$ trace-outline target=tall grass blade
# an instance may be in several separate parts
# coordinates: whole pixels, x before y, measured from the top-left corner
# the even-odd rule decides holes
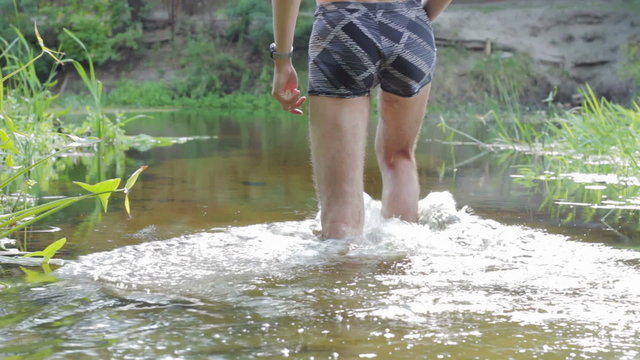
[[[65,149],[63,149],[55,152],[26,167],[22,169],[12,176],[6,180],[0,183],[0,189],[3,189],[16,179],[28,172],[32,169],[43,163],[49,159],[65,151]]]

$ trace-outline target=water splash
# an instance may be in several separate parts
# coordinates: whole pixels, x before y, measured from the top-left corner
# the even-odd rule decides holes
[[[640,326],[636,320],[640,312],[640,257],[637,252],[572,241],[566,237],[520,226],[508,226],[473,215],[466,207],[458,211],[450,193],[434,193],[420,202],[420,223],[412,224],[393,219],[384,219],[380,214],[380,202],[366,197],[365,235],[353,241],[319,241],[314,234],[319,224],[316,219],[228,228],[161,241],[154,241],[84,256],[58,270],[56,275],[77,285],[83,280],[93,286],[97,284],[110,294],[149,306],[188,305],[232,309],[261,319],[276,341],[283,336],[290,342],[305,331],[311,336],[325,336],[329,330],[356,338],[353,331],[367,331],[357,342],[379,339],[374,347],[359,347],[363,354],[371,354],[395,342],[419,352],[425,342],[444,346],[487,341],[484,332],[500,323],[511,335],[525,328],[534,335],[524,337],[519,346],[537,355],[569,351],[585,356],[613,351],[617,357],[631,359],[640,352],[635,342]],[[552,344],[535,344],[543,333],[562,333],[562,340]],[[381,324],[403,324],[404,331],[378,329]],[[212,316],[210,310],[194,309],[203,316]],[[253,326],[253,319],[241,326]],[[295,336],[287,333],[294,330],[300,333]]]
[[[315,220],[252,225],[140,244],[85,256],[59,270],[57,274],[62,277],[82,277],[101,282],[116,289],[187,296],[201,299],[231,301],[263,279],[286,278],[293,279],[303,274],[345,262],[378,264],[390,259],[403,259],[402,271],[398,273],[372,272],[378,284],[394,288],[380,295],[375,313],[418,319],[434,312],[456,311],[489,312],[503,314],[521,322],[538,322],[550,319],[578,320],[587,318],[608,323],[613,316],[622,322],[630,308],[619,304],[640,304],[640,275],[637,268],[622,265],[637,258],[639,253],[572,241],[562,236],[518,226],[507,226],[472,215],[465,209],[457,211],[450,193],[434,193],[420,202],[421,223],[412,224],[393,219],[382,219],[379,202],[366,197],[365,236],[350,243],[338,240],[318,241],[314,233],[319,223]]]

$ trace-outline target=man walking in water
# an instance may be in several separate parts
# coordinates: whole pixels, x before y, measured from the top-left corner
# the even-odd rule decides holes
[[[449,4],[452,0],[354,0],[350,1],[316,0],[317,6],[309,47],[310,146],[316,188],[321,210],[322,237],[338,239],[362,235],[364,222],[363,177],[367,126],[370,114],[370,90],[379,84],[381,88],[379,107],[380,118],[377,129],[375,148],[383,183],[382,200],[382,214],[386,217],[395,217],[412,222],[417,220],[419,193],[418,175],[414,154],[417,140],[424,117],[436,60],[436,49],[431,23]],[[302,116],[300,107],[306,99],[299,91],[297,74],[291,62],[293,36],[301,0],[272,0],[275,43],[270,46],[275,67],[272,94],[284,110]]]

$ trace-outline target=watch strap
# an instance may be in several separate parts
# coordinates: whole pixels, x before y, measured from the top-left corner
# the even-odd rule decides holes
[[[269,48],[270,52],[270,57],[274,60],[288,59],[292,57],[292,55],[293,51],[287,52],[277,52],[276,49],[276,45],[275,43],[271,43]]]

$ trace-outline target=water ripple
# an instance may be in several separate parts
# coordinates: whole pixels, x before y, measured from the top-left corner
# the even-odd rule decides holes
[[[393,343],[407,351],[427,341],[447,347],[480,343],[489,330],[497,339],[502,325],[511,336],[521,333],[523,337],[516,347],[537,355],[564,350],[585,356],[614,350],[617,358],[633,358],[640,350],[635,340],[640,332],[640,325],[636,320],[640,312],[640,281],[639,256],[637,252],[575,241],[563,236],[520,226],[508,226],[470,214],[466,209],[457,210],[449,193],[438,193],[420,202],[421,224],[411,224],[380,217],[380,202],[367,198],[365,236],[352,241],[320,241],[313,235],[318,226],[316,219],[228,228],[161,241],[154,241],[81,257],[55,272],[64,282],[98,284],[103,290],[120,297],[131,299],[135,305],[119,305],[120,312],[179,306],[186,316],[228,317],[221,308],[229,308],[231,312],[249,314],[241,328],[259,326],[260,332],[271,331],[279,340],[261,348],[267,354],[283,354],[277,343],[291,343],[292,338],[275,329],[286,327],[292,332],[325,336],[358,328],[365,333],[358,341],[376,339],[377,348],[360,346],[361,354],[373,354]],[[494,355],[518,353],[500,348],[483,350]],[[231,342],[241,335],[235,327],[229,327],[231,332],[224,335]],[[557,344],[539,343],[548,333],[555,334]],[[385,324],[390,328],[374,330],[376,324]],[[302,353],[300,349],[285,348],[290,352]],[[153,327],[138,330],[156,332]],[[253,322],[257,316],[262,325]]]

